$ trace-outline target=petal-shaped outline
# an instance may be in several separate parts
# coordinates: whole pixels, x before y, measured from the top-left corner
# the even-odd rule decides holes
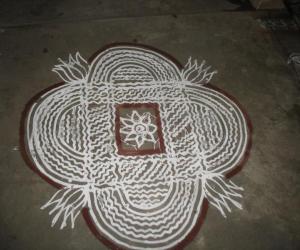
[[[150,124],[147,126],[149,133],[154,134],[157,130],[157,126],[153,124]],[[153,129],[150,129],[151,128]]]
[[[120,119],[122,124],[127,127],[133,127],[131,126],[135,123],[132,121],[132,119],[125,118],[121,117]]]
[[[133,110],[131,116],[131,120],[134,124],[141,123],[143,118],[139,114],[136,110]]]
[[[149,126],[149,124],[152,124],[151,121],[152,123],[151,118],[151,113],[147,112],[146,112],[144,113],[143,113],[142,117],[141,122],[147,126]]]
[[[145,141],[145,137],[144,134],[139,134],[141,135],[137,135],[136,139],[137,147],[139,148],[143,145]]]

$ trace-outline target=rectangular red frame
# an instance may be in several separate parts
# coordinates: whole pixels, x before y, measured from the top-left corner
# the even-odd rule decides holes
[[[146,155],[160,154],[165,152],[164,140],[163,139],[162,128],[159,110],[159,105],[156,103],[125,103],[121,104],[116,104],[115,107],[115,129],[116,141],[118,149],[118,154],[123,155],[131,156]],[[122,146],[121,136],[120,131],[121,126],[120,119],[120,109],[122,108],[150,108],[154,110],[157,129],[157,133],[159,144],[159,148],[153,149],[140,149],[136,150],[132,149],[124,149]]]

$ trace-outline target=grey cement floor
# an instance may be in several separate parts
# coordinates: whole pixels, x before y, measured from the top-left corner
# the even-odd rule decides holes
[[[209,9],[203,13],[199,7],[198,14],[192,6],[193,13],[172,15],[163,13],[159,16],[150,15],[135,17],[122,17],[105,19],[59,20],[53,22],[46,18],[47,22],[28,21],[26,16],[1,16],[0,43],[0,214],[0,249],[26,249],[86,250],[107,249],[92,234],[81,217],[77,219],[75,230],[51,228],[50,216],[39,208],[54,194],[55,189],[30,170],[22,159],[19,150],[19,129],[21,113],[27,101],[36,93],[59,80],[51,70],[58,57],[66,58],[69,53],[80,51],[83,56],[88,57],[99,48],[111,42],[137,42],[154,46],[171,54],[183,63],[191,56],[198,58],[204,58],[220,72],[211,82],[235,96],[243,105],[250,115],[254,129],[251,156],[243,170],[233,180],[244,187],[243,210],[235,210],[225,219],[214,209],[210,207],[205,221],[199,233],[186,249],[220,250],[251,250],[256,249],[269,250],[300,249],[299,181],[300,175],[300,86],[293,71],[286,65],[286,59],[278,49],[278,45],[270,33],[260,27],[254,12],[222,12]],[[23,22],[33,24],[18,26]]]
[[[50,1],[46,0],[29,0],[25,1],[13,0],[0,0],[0,24],[7,26],[17,26],[26,24],[39,23],[86,20],[101,19],[116,18],[167,15],[189,14],[193,13],[206,12],[226,11],[251,9],[251,5],[245,0],[187,0],[183,1],[165,0],[150,0],[146,1],[140,0],[120,0],[116,1],[104,0],[54,0]]]

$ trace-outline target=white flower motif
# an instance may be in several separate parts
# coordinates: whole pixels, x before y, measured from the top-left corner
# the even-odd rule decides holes
[[[152,142],[154,145],[156,142],[154,135],[157,130],[157,126],[151,123],[151,113],[147,112],[146,112],[141,115],[136,111],[134,110],[131,115],[130,118],[121,118],[122,127],[120,131],[124,136],[125,134],[124,142],[128,144],[133,143],[139,148],[146,142]]]

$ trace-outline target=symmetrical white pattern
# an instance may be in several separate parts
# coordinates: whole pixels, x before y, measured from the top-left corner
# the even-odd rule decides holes
[[[197,222],[205,198],[225,216],[225,210],[231,211],[230,205],[242,208],[236,199],[242,197],[239,193],[242,189],[224,178],[225,174],[234,168],[241,160],[245,152],[249,135],[244,115],[233,101],[218,91],[202,84],[209,82],[216,71],[210,72],[203,62],[199,65],[190,59],[182,70],[168,58],[152,50],[130,45],[110,47],[100,52],[89,65],[77,52],[75,59],[70,56],[68,63],[61,61],[53,70],[66,82],[41,96],[31,108],[26,121],[26,132],[27,150],[37,168],[49,178],[65,187],[57,192],[41,209],[50,208],[50,213],[53,217],[52,226],[60,221],[62,229],[69,221],[74,228],[74,221],[83,207],[88,207],[91,216],[98,230],[115,244],[120,247],[132,249],[167,249],[175,246],[189,234]],[[157,103],[159,108],[165,151],[158,154],[129,156],[117,154],[115,106],[123,103]],[[121,119],[121,123],[126,126],[120,133],[127,133],[126,142],[130,141],[132,136],[139,149],[147,138],[151,138],[157,127],[148,120],[149,114],[140,115],[134,111],[128,119]]]

